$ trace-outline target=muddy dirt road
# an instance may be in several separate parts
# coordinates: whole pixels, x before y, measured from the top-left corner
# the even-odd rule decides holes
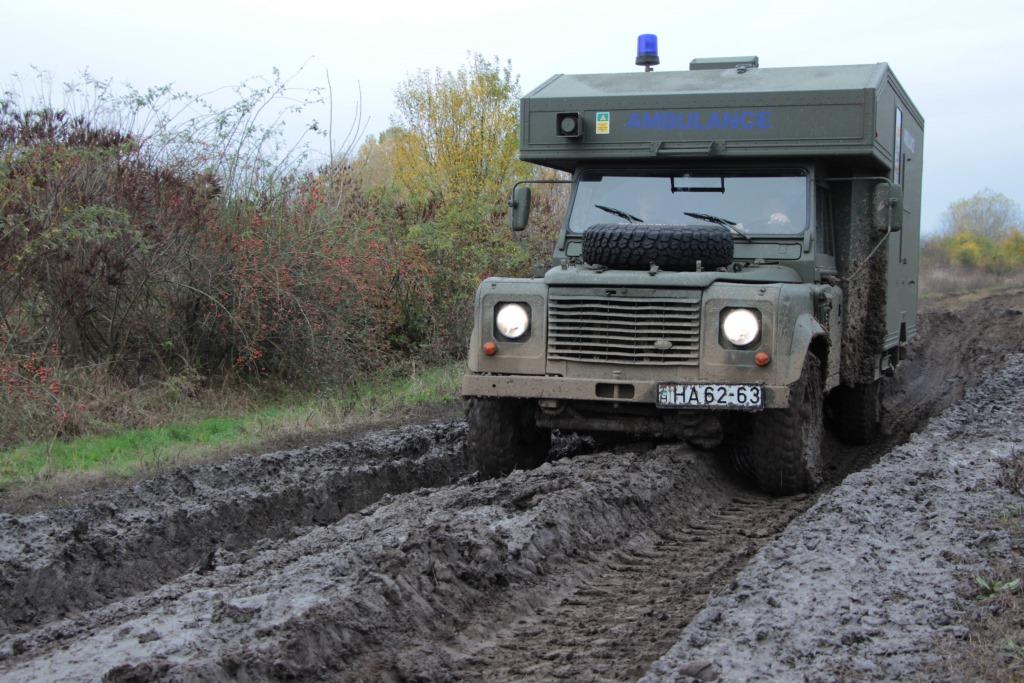
[[[851,475],[790,526],[760,554],[683,630],[675,647],[654,666],[644,682],[688,680],[684,673],[705,670],[733,680],[923,680],[922,670],[943,656],[938,641],[965,637],[959,598],[961,575],[984,576],[983,551],[1006,550],[1009,533],[979,533],[993,513],[1021,505],[1022,499],[999,484],[1002,466],[1024,446],[1024,355],[1016,355],[911,439],[883,456],[877,465]]]
[[[574,437],[560,439],[544,467],[491,481],[477,481],[463,452],[464,424],[439,421],[371,434],[356,441],[195,466],[88,498],[72,508],[0,515],[0,677],[12,680],[270,679],[401,680],[634,680],[671,650],[656,674],[677,679],[703,661],[680,651],[679,638],[713,595],[734,597],[727,610],[739,610],[734,582],[797,526],[820,496],[774,499],[758,494],[717,455],[671,444],[628,443],[607,452],[588,453],[590,443]],[[912,357],[887,393],[887,440],[868,448],[848,448],[829,439],[832,487],[882,457],[999,366],[1009,353],[1024,351],[1024,294],[1017,292],[971,301],[947,301],[927,306]]]

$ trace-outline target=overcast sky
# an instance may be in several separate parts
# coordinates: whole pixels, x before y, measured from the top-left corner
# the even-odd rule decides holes
[[[329,70],[334,92],[336,129],[345,129],[352,117],[359,86],[368,133],[380,132],[390,124],[395,86],[420,68],[458,69],[472,51],[510,61],[525,93],[553,74],[632,71],[638,33],[658,34],[662,70],[686,69],[693,57],[755,54],[764,67],[888,62],[926,119],[923,229],[934,229],[949,202],[988,187],[1024,204],[1024,69],[1024,2],[905,1],[784,2],[712,1],[559,1],[465,2],[457,0],[362,2],[321,2],[310,0],[177,0],[64,2],[41,0],[0,0],[0,67],[9,74],[30,74],[32,66],[49,71],[61,82],[87,68],[94,76],[143,87],[168,84],[193,92],[204,92],[278,69],[289,74],[306,64],[297,84],[322,87]]]

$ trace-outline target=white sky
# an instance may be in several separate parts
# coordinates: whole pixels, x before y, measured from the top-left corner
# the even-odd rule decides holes
[[[888,62],[926,119],[923,230],[934,229],[949,202],[988,187],[1024,204],[1024,37],[1024,3],[934,0],[929,2],[859,0],[802,2],[730,0],[656,2],[631,0],[474,2],[459,0],[360,2],[347,3],[310,0],[95,0],[91,2],[0,0],[0,75],[30,74],[32,66],[52,72],[60,82],[87,68],[94,76],[143,87],[167,84],[196,93],[234,85],[251,76],[268,75],[274,66],[288,75],[309,60],[298,84],[323,86],[329,70],[335,99],[335,128],[342,136],[352,117],[359,83],[368,133],[379,132],[389,125],[395,86],[420,68],[458,69],[471,51],[510,60],[525,93],[555,73],[632,71],[638,33],[658,34],[662,70],[686,69],[691,58],[756,53],[763,67]]]

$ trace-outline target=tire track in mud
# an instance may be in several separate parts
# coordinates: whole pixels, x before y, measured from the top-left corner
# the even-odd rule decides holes
[[[207,573],[187,574],[157,589],[21,634],[0,638],[0,676],[38,680],[93,680],[104,673],[108,680],[223,678],[435,679],[446,676],[449,658],[437,644],[457,633],[481,607],[490,606],[496,596],[527,592],[554,572],[577,568],[580,559],[614,551],[626,540],[676,513],[697,520],[728,502],[739,489],[723,479],[711,456],[682,446],[662,446],[648,453],[606,453],[559,460],[529,472],[515,472],[504,479],[457,485],[386,498],[360,512],[287,541],[270,542]]]
[[[777,540],[743,569],[730,589],[717,594],[679,636],[678,642],[650,669],[643,681],[687,681],[696,668],[717,680],[968,680],[933,666],[950,655],[941,645],[968,638],[960,619],[970,603],[978,603],[976,591],[964,586],[978,576],[990,576],[990,557],[1007,555],[1014,538],[996,521],[997,511],[1018,508],[1022,498],[1003,485],[1007,464],[1014,462],[1024,441],[1024,428],[1019,418],[1024,411],[1024,358],[1022,354],[994,372],[907,442],[886,454],[876,466],[851,476],[781,534]]]
[[[920,333],[898,375],[885,384],[883,438],[877,443],[859,447],[842,444],[829,432],[823,445],[829,460],[825,490],[802,500],[759,498],[746,492],[738,509],[723,508],[721,517],[711,514],[704,523],[721,542],[705,547],[711,562],[664,544],[662,534],[691,538],[693,519],[659,520],[657,539],[640,535],[626,543],[625,548],[637,548],[640,561],[623,566],[614,555],[594,561],[586,571],[596,573],[600,582],[594,591],[588,578],[577,595],[571,575],[555,578],[547,595],[531,598],[525,617],[488,615],[466,630],[472,635],[449,644],[455,678],[470,680],[521,678],[533,680],[634,680],[676,640],[678,633],[703,606],[707,596],[725,587],[762,545],[782,532],[791,521],[849,475],[876,463],[880,457],[905,440],[929,418],[960,399],[966,391],[1011,353],[1022,349],[1024,330],[1021,292],[1009,292],[959,310],[926,311],[921,318]],[[758,529],[752,539],[746,529]],[[558,581],[568,584],[559,592]]]
[[[930,417],[936,415],[957,401],[988,372],[1000,366],[1010,354],[1024,352],[1024,290],[1011,290],[983,297],[971,296],[926,302],[919,317],[917,338],[911,346],[909,356],[899,367],[896,378],[884,386],[884,410],[887,415],[887,431],[891,439],[904,440]]]
[[[700,489],[720,491],[715,505],[695,511],[687,507],[675,508],[611,550],[562,569],[534,591],[517,593],[485,610],[445,644],[417,644],[420,653],[443,649],[445,664],[431,675],[430,680],[635,680],[678,639],[678,633],[702,610],[708,597],[726,588],[752,557],[845,476],[870,464],[896,443],[895,437],[864,447],[847,446],[828,433],[825,446],[830,462],[826,488],[816,494],[777,498],[755,492],[753,481],[743,481],[717,461]]]
[[[499,480],[470,482],[459,422],[404,428],[349,444],[230,461],[227,465],[186,468],[76,509],[14,518],[0,515],[0,600],[27,588],[32,600],[8,634],[0,636],[0,677],[59,680],[119,680],[244,677],[355,680],[555,678],[616,680],[635,677],[663,652],[710,594],[728,585],[750,557],[817,498],[773,499],[758,495],[709,455],[681,446],[624,445],[615,451],[555,462]],[[830,484],[875,460],[938,409],[956,400],[977,376],[1019,347],[1023,329],[1019,295],[993,298],[965,310],[926,315],[923,337],[886,399],[892,435],[882,444],[858,450],[826,442],[834,457]],[[585,445],[569,440],[555,457],[586,451]],[[145,556],[154,550],[168,568],[148,569]]]
[[[310,527],[327,525],[390,494],[449,483],[471,472],[461,444],[466,429],[463,423],[442,422],[379,432],[351,442],[236,459],[223,464],[187,467],[98,498],[86,506],[19,517],[0,513],[0,634],[20,631],[81,610],[92,609],[158,586],[186,572],[214,570],[223,556],[243,552],[257,542],[294,537]]]
[[[542,604],[528,613],[511,614],[488,635],[470,641],[464,637],[447,651],[452,660],[450,673],[456,680],[635,680],[677,640],[679,630],[700,610],[709,594],[735,574],[764,543],[771,539],[812,502],[808,495],[779,500],[736,490],[737,494],[699,516],[673,515],[659,520],[655,527],[637,535],[627,543],[603,554],[581,569],[587,576],[560,588],[556,585],[566,580],[560,575],[551,581],[551,593],[536,601]],[[487,630],[486,624],[467,626],[462,633]]]

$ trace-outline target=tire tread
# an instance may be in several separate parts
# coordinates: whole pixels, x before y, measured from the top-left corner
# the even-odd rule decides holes
[[[730,265],[733,261],[734,243],[730,229],[717,225],[611,224],[598,224],[587,229],[583,236],[583,258],[586,263],[615,269],[646,270],[653,264],[664,270],[679,271],[693,271],[700,260],[703,269],[713,269]]]
[[[821,449],[823,430],[823,394],[819,359],[812,353],[808,353],[803,366],[800,379],[790,388],[790,406],[783,409],[768,409],[756,417],[753,432],[755,444],[751,451],[749,466],[761,488],[774,495],[790,495],[814,491],[822,484],[824,472]]]

